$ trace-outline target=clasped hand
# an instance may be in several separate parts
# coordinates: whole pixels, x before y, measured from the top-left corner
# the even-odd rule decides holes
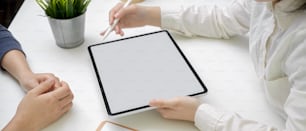
[[[26,95],[22,100],[18,106],[17,111],[14,117],[10,123],[15,123],[16,129],[22,129],[26,131],[28,130],[35,131],[40,130],[44,128],[58,119],[64,114],[70,110],[72,106],[73,95],[67,83],[63,81],[59,81],[58,78],[51,74],[33,74],[20,81],[21,85],[25,87],[28,91]]]

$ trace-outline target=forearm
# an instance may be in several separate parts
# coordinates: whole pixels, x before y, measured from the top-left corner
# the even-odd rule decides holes
[[[15,116],[2,130],[3,131],[22,131],[20,130],[25,131],[37,131],[37,129],[32,128],[31,124],[30,123],[26,123],[26,121]]]
[[[160,7],[151,7],[146,9],[149,15],[146,16],[148,16],[147,18],[147,22],[145,22],[149,24],[148,25],[154,26],[161,27],[161,14]]]
[[[235,0],[233,3],[226,6],[216,5],[202,4],[186,5],[188,6],[183,5],[179,7],[173,8],[161,8],[161,27],[166,29],[171,30],[180,34],[191,37],[194,36],[200,36],[214,38],[222,38],[227,39],[232,37],[232,36],[245,34],[248,31],[250,22],[248,0]]]
[[[19,43],[7,29],[1,25],[0,26],[0,66],[6,70],[14,77],[19,81],[21,80],[22,76],[26,75],[27,74],[32,73],[26,61],[25,56]]]
[[[26,59],[24,55],[21,51],[17,50],[12,50],[8,52],[4,55],[4,56],[1,62],[1,66],[7,71],[15,78],[19,81],[23,80],[21,79],[26,77],[33,74],[30,68],[27,63]]]

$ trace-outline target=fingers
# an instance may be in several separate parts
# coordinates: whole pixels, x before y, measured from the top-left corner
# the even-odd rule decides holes
[[[73,105],[72,101],[74,97],[73,94],[72,94],[68,95],[68,96],[64,98],[59,101],[59,105],[61,108],[60,112],[60,116],[61,116],[67,112],[71,109]]]
[[[102,36],[104,36],[104,35],[106,32],[106,30],[105,30],[99,34]]]
[[[61,105],[63,105],[63,106],[68,104],[71,103],[74,97],[70,89],[69,88],[68,84],[67,83],[63,81],[62,84],[63,87],[69,89],[68,94],[67,96],[61,99]]]
[[[175,119],[171,117],[173,115],[171,115],[173,111],[172,109],[164,108],[158,108],[157,110],[163,118],[170,119]]]
[[[124,33],[121,28],[117,25],[115,28],[115,29],[116,34],[120,34],[118,35],[122,36],[124,35]]]
[[[55,74],[47,73],[39,73],[37,76],[38,82],[40,83],[48,79],[53,78],[56,80],[55,83],[55,87],[59,87],[60,86],[60,82],[59,78],[54,75]]]
[[[169,119],[176,119],[181,120],[194,121],[194,117],[197,109],[199,107],[200,103],[197,99],[190,97],[184,96],[181,97],[176,97],[172,99],[166,100],[159,99],[153,100],[150,103],[151,106],[153,106],[157,107],[157,111],[162,115],[162,117]]]
[[[53,88],[54,84],[55,84],[55,80],[51,78],[51,79],[46,80],[44,81],[39,85],[35,88],[30,91],[30,92],[34,92],[36,94],[42,94],[48,91],[52,88]]]
[[[50,97],[50,96],[54,99],[55,99],[56,102],[59,107],[61,114],[63,114],[68,111],[69,111],[69,110],[72,106],[72,101],[74,97],[67,83],[63,81],[61,83],[61,87],[57,88],[52,91],[47,93],[46,96]]]
[[[121,10],[124,5],[121,1],[120,3],[119,3],[114,7],[110,10],[109,15],[109,24],[111,25],[113,24],[115,19],[117,18],[116,16],[118,11]],[[116,33],[116,34],[120,34],[121,36],[123,35],[122,31],[119,26],[119,24],[117,24],[114,29]],[[99,34],[102,36],[104,36],[107,30],[107,29],[105,30]]]
[[[44,81],[51,78],[56,78],[54,79],[58,80],[60,79],[53,74],[49,73],[38,73],[37,76],[37,80],[38,78],[39,82],[43,82]]]
[[[175,99],[163,100],[165,99],[155,99],[151,101],[150,101],[149,105],[150,103],[150,107],[151,106],[159,108],[172,108],[176,106],[178,102],[177,99],[173,98]]]
[[[117,5],[110,10],[109,15],[109,21],[110,25],[112,25],[114,21],[115,17],[116,19],[115,15],[123,6],[125,4],[121,3],[118,3]]]
[[[114,14],[114,18],[121,19],[121,18],[130,14],[135,14],[137,6],[136,8],[136,5],[131,5],[125,8],[121,8],[123,9],[118,10],[118,12]]]
[[[114,8],[113,7],[109,13],[109,24],[111,25],[113,24],[115,19],[122,19],[124,17],[129,15],[130,14],[135,13],[136,9],[136,6],[135,5],[131,5],[126,8],[123,8],[124,4],[122,3],[118,3]],[[124,35],[124,34],[121,28],[124,28],[124,24],[123,24],[119,21],[120,22],[116,25],[114,31],[115,29],[116,34],[118,34],[122,36]],[[99,35],[104,35],[105,33],[105,31],[104,31]]]
[[[61,83],[61,87],[55,89],[45,94],[44,93],[44,98],[45,97],[50,100],[53,104],[48,104],[54,106],[52,107],[56,109],[58,113],[56,114],[59,116],[61,116],[70,110],[72,106],[72,101],[74,97],[67,83],[63,81]],[[50,107],[51,109],[51,106]]]
[[[61,111],[61,115],[60,113],[61,116],[67,112],[72,108],[73,104],[72,102],[68,104],[63,107]]]
[[[114,32],[115,30],[116,34],[118,34],[122,36],[124,35],[124,33],[120,27],[120,20],[119,22],[114,28]],[[100,33],[101,37],[102,35],[103,37],[108,29],[104,30],[104,31]]]
[[[72,103],[73,98],[74,98],[73,94],[71,94],[65,97],[60,100],[60,106],[63,108],[71,103]]]
[[[173,108],[181,106],[198,106],[200,102],[196,99],[191,97],[183,96],[178,96],[180,97],[176,97],[171,99],[155,99],[151,100],[149,104],[151,105],[149,106],[152,106],[160,108]]]
[[[58,88],[54,89],[55,90],[49,93],[54,96],[59,100],[63,99],[68,96],[72,94],[72,93],[67,83],[65,82],[61,82],[61,84],[62,86]]]

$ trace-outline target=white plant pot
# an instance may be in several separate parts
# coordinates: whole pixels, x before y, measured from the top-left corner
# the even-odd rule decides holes
[[[51,27],[53,34],[54,37],[57,45],[62,48],[73,48],[81,45],[84,41],[84,37],[85,19],[85,13],[81,15],[70,19],[57,19],[49,17],[48,18],[49,23]]]

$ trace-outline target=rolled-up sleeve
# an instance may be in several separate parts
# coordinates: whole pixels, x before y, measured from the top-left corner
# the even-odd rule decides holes
[[[292,41],[283,46],[288,50],[285,51],[286,57],[283,58],[284,62],[281,69],[285,72],[287,77],[290,84],[290,92],[283,106],[285,112],[287,116],[286,119],[285,128],[281,128],[270,125],[256,121],[247,119],[240,116],[239,114],[231,112],[224,112],[220,111],[213,107],[207,104],[202,104],[197,110],[195,117],[195,125],[202,131],[255,131],[253,130],[260,131],[304,131],[306,128],[306,105],[304,104],[306,100],[306,37],[306,26],[301,25],[297,28],[300,31],[295,31],[287,37]],[[284,84],[282,83],[278,83],[278,87]],[[282,93],[279,89],[278,94]],[[278,51],[278,53],[282,51]]]
[[[288,116],[288,118],[286,121],[286,127],[291,130],[305,130],[306,128],[306,104],[301,104],[306,102],[306,97],[306,37],[305,39],[306,33],[306,26],[298,28],[301,30],[292,35],[295,38],[291,38],[295,41],[291,41],[288,54],[289,54],[285,60],[286,61],[283,67],[284,70],[288,76],[288,79],[291,85],[290,92],[290,93],[285,103],[284,108],[284,109]]]
[[[1,25],[0,26],[0,62],[2,62],[2,60],[5,54],[10,51],[13,50],[18,50],[22,52],[23,52],[20,44],[12,35],[6,28]]]
[[[225,113],[220,112],[217,112],[217,110],[211,106],[207,104],[202,104],[198,109],[195,116],[195,124],[199,129],[203,130],[212,131],[216,130],[216,126],[221,119],[224,114]]]
[[[207,104],[202,104],[198,109],[196,113],[195,120],[195,126],[199,128],[202,131],[276,131],[281,130],[283,129],[278,129],[272,126],[260,123],[256,121],[246,119],[241,117],[239,114],[231,112],[225,112],[219,111],[213,107]]]
[[[167,29],[177,32],[186,36],[200,36],[218,38],[223,38],[227,39],[232,36],[239,35],[243,35],[247,33],[249,29],[250,21],[250,0],[236,0],[227,6],[223,7],[215,5],[208,5],[206,4],[189,6],[185,7],[183,6],[175,8],[161,8],[161,27]]]

